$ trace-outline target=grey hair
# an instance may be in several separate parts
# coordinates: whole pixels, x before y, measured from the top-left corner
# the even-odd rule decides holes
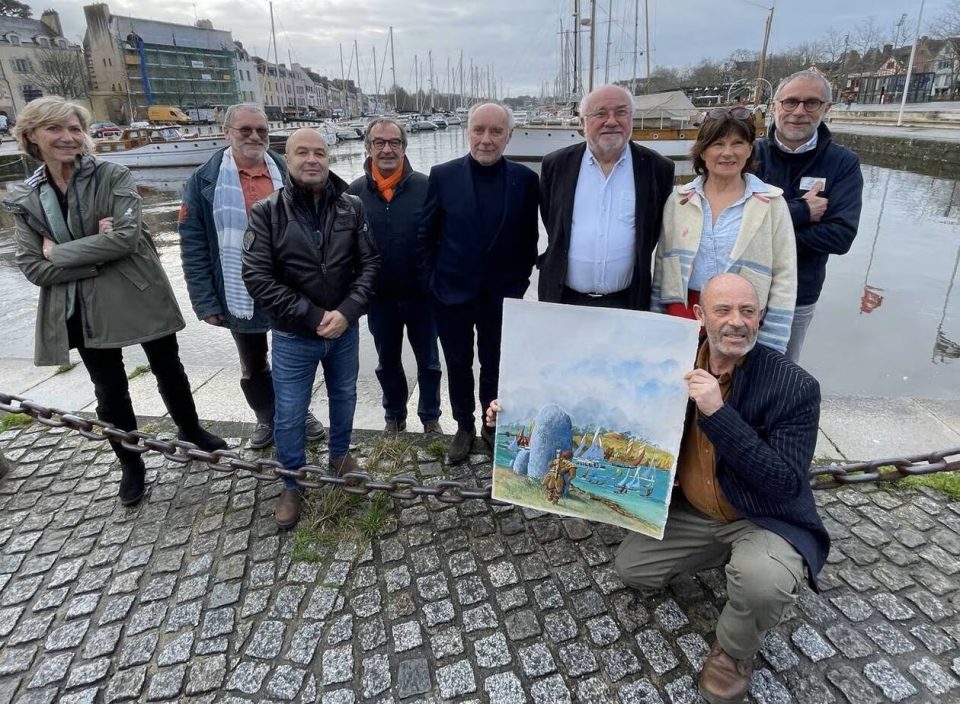
[[[393,125],[400,131],[401,139],[404,150],[406,149],[408,142],[408,138],[407,133],[403,125],[395,119],[390,117],[375,117],[367,123],[364,134],[364,144],[369,153],[371,146],[371,133],[373,128],[379,125]]]
[[[832,86],[823,74],[809,69],[796,72],[786,77],[779,82],[773,97],[774,101],[778,99],[784,87],[795,80],[802,79],[806,79],[819,82],[822,86],[826,103],[832,103]]]
[[[22,151],[34,158],[42,161],[39,146],[29,138],[34,131],[47,126],[61,124],[71,117],[77,118],[84,133],[84,145],[83,152],[88,154],[94,152],[94,143],[88,132],[91,120],[90,112],[82,105],[69,101],[62,97],[52,95],[39,98],[30,102],[26,106],[17,116],[17,122],[13,129],[13,135]]]
[[[509,130],[513,130],[515,126],[513,111],[506,105],[497,101],[487,101],[489,102],[475,104],[469,109],[467,121],[468,129],[476,111],[480,108],[489,105],[494,105],[500,107],[507,114],[508,128]]]
[[[578,114],[582,117],[585,113],[590,102],[600,90],[611,88],[621,91],[627,99],[629,105],[631,117],[634,111],[634,104],[633,95],[626,89],[621,86],[614,84],[606,84],[597,88],[583,96],[578,107]]]
[[[246,111],[255,112],[267,120],[267,116],[263,108],[259,104],[247,102],[248,103],[240,103],[229,106],[224,117],[224,127],[231,127],[232,120],[237,113]]]

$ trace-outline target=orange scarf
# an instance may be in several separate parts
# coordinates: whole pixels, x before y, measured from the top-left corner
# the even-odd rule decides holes
[[[371,172],[378,190],[387,202],[391,201],[394,195],[394,190],[402,178],[404,169],[402,164],[396,169],[392,175],[386,176],[380,173],[375,164],[371,162]]]

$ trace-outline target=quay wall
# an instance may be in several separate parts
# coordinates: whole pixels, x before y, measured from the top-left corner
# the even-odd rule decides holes
[[[876,165],[899,169],[905,169],[939,177],[960,178],[960,141],[943,141],[895,136],[885,136],[838,132],[833,132],[834,141],[857,152],[863,162]]]

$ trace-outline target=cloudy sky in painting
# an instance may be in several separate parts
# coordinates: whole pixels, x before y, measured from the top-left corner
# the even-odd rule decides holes
[[[602,426],[609,430],[638,433],[666,448],[678,440],[686,402],[686,385],[681,376],[693,366],[699,327],[695,322],[653,314],[507,300],[505,308],[499,391],[504,404],[504,422],[530,422],[543,405],[553,402],[570,414],[575,425]]]
[[[354,39],[359,46],[361,86],[368,91],[373,85],[373,48],[382,63],[389,25],[394,27],[397,82],[412,88],[415,54],[424,60],[431,49],[438,88],[446,86],[447,62],[455,67],[462,51],[465,65],[492,66],[507,95],[537,94],[544,80],[551,85],[558,72],[558,33],[561,21],[570,28],[573,0],[275,0],[274,9],[281,61],[293,60],[331,77],[340,75],[339,47],[342,42],[346,65],[350,63]],[[762,42],[763,26],[771,0],[649,0],[652,62],[679,67],[695,64],[702,58],[722,59],[739,49],[758,51]],[[777,4],[769,47],[776,51],[823,37],[828,31],[853,32],[858,24],[870,17],[892,37],[903,12],[908,14],[903,33],[912,38],[916,25],[917,0],[807,0]],[[198,17],[210,19],[216,28],[228,30],[252,52],[265,56],[269,39],[269,9],[267,0],[113,0],[108,3],[115,14],[190,24]],[[598,0],[598,81],[602,81],[605,65],[607,16],[611,15],[610,79],[626,79],[633,73],[634,0]],[[79,41],[85,30],[81,1],[56,0],[35,6],[35,17],[47,6],[60,11],[66,37]],[[924,32],[934,29],[936,20],[953,0],[927,0],[922,26]],[[644,43],[641,1],[640,46]],[[640,57],[638,74],[643,75],[645,58]],[[390,77],[389,60],[386,65],[386,80]]]

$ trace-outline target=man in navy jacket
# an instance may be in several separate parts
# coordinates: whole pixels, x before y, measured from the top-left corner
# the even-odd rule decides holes
[[[473,366],[474,330],[477,338],[477,352],[480,364],[479,399],[483,409],[497,396],[503,301],[505,297],[521,298],[527,289],[537,254],[538,226],[538,178],[529,168],[504,159],[502,154],[512,134],[513,120],[509,109],[493,102],[472,107],[467,120],[469,155],[432,167],[419,233],[419,253],[422,282],[432,300],[440,340],[446,362],[451,406],[458,428],[447,457],[454,464],[467,458],[475,435],[475,410]],[[492,433],[484,426],[483,437],[492,446]]]
[[[817,440],[820,398],[818,381],[780,353],[755,343],[763,311],[752,283],[736,274],[723,274],[708,281],[694,310],[707,332],[694,369],[685,375],[691,406],[677,463],[678,488],[674,493],[662,541],[636,533],[629,534],[616,553],[616,570],[625,584],[638,588],[661,588],[677,576],[725,565],[728,600],[717,622],[715,642],[700,674],[700,690],[707,702],[739,702],[746,695],[752,670],[752,661],[766,631],[778,624],[795,599],[805,572],[813,585],[829,551],[829,538],[819,518],[807,475]]]
[[[382,117],[371,120],[365,131],[365,145],[369,155],[364,164],[365,174],[353,181],[347,192],[360,198],[381,258],[381,265],[376,284],[376,295],[369,308],[367,318],[378,356],[377,376],[381,386],[386,432],[406,431],[407,406],[409,391],[402,359],[404,327],[416,360],[419,398],[418,413],[425,433],[439,433],[441,367],[433,311],[418,280],[417,249],[418,227],[427,190],[427,175],[413,170],[405,155],[407,135],[402,125],[392,118]]]
[[[775,125],[766,139],[755,142],[754,153],[758,178],[782,189],[789,206],[797,243],[798,289],[790,340],[785,354],[793,361],[797,361],[825,279],[827,261],[830,254],[845,254],[850,248],[856,235],[860,217],[863,181],[858,157],[854,152],[833,142],[830,131],[821,121],[831,105],[832,88],[819,72],[801,71],[785,78],[778,87],[773,103]]]

